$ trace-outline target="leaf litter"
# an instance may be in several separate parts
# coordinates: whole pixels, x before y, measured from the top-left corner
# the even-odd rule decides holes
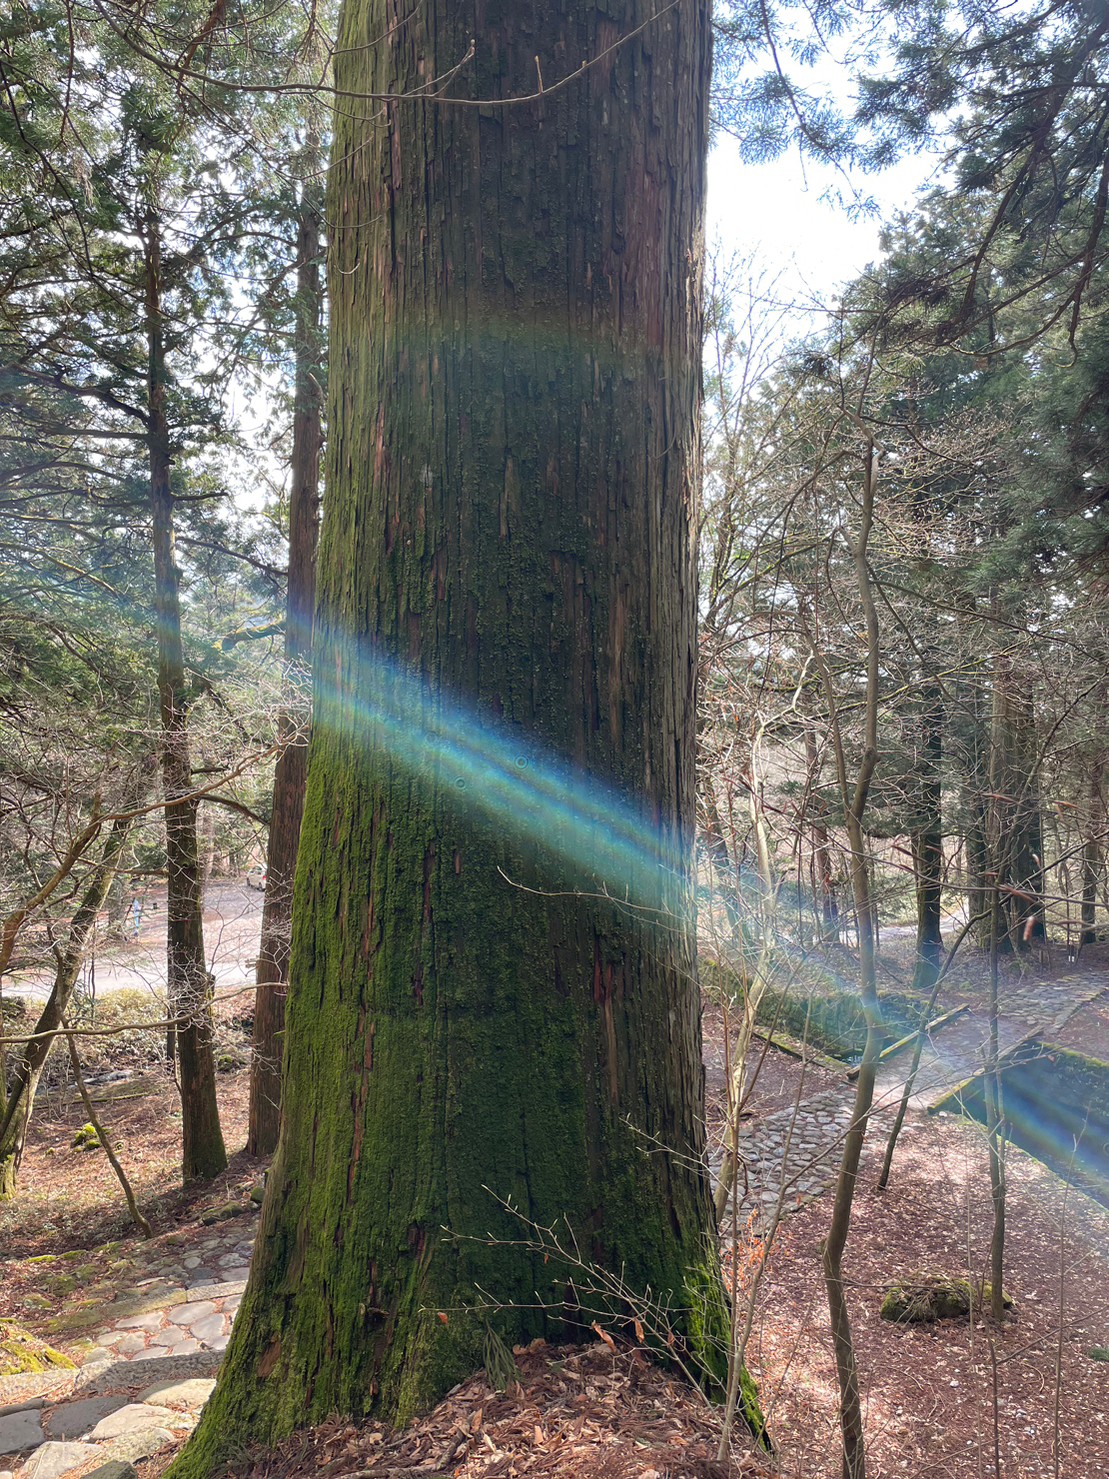
[[[611,1344],[607,1341],[579,1347],[556,1347],[540,1340],[514,1350],[520,1380],[502,1394],[492,1389],[481,1371],[458,1386],[426,1416],[398,1432],[377,1423],[332,1419],[234,1466],[235,1479],[417,1479],[571,1479],[764,1479],[771,1471],[766,1458],[738,1443],[729,1461],[716,1461],[720,1417],[685,1380],[650,1361],[639,1349]]]

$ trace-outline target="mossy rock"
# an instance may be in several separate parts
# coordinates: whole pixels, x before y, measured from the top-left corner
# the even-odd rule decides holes
[[[53,1369],[76,1369],[72,1360],[11,1321],[0,1320],[0,1376],[9,1376],[40,1373]]]
[[[75,1133],[71,1143],[74,1148],[82,1150],[92,1150],[100,1148],[99,1136],[94,1126],[87,1124],[78,1129]]]
[[[210,1209],[200,1217],[201,1224],[209,1226],[241,1216],[253,1210],[251,1202],[244,1203],[230,1203]]]
[[[882,1318],[891,1322],[909,1324],[933,1322],[946,1319],[969,1319],[978,1306],[978,1290],[969,1280],[941,1275],[923,1275],[891,1286],[883,1297],[880,1312]],[[982,1308],[988,1307],[992,1297],[991,1285],[987,1283],[982,1287],[981,1298]],[[1013,1302],[1010,1296],[1003,1294],[1004,1308],[1011,1308]]]

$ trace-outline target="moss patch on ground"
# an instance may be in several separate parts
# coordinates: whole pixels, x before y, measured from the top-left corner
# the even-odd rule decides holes
[[[884,1295],[880,1310],[881,1318],[895,1323],[916,1324],[952,1319],[969,1319],[976,1308],[989,1306],[992,1295],[991,1284],[982,1285],[980,1297],[978,1288],[965,1278],[926,1274],[890,1286]],[[1013,1301],[1007,1294],[1002,1294],[1005,1308],[1011,1308]]]
[[[74,1369],[75,1363],[67,1357],[13,1322],[0,1319],[0,1376],[8,1376],[39,1373],[52,1369]]]

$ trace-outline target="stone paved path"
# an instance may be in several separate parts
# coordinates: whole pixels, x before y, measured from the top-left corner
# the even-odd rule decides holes
[[[160,1450],[191,1429],[214,1381],[244,1289],[253,1246],[257,1215],[246,1214],[213,1224],[198,1237],[174,1233],[137,1248],[127,1262],[129,1277],[112,1300],[77,1311],[79,1330],[91,1344],[79,1369],[0,1379],[0,1479],[12,1479],[12,1466],[19,1464],[14,1479],[54,1479],[86,1472],[94,1462],[130,1463]],[[102,1479],[127,1479],[120,1472]]]
[[[1029,1038],[1057,1032],[1081,1007],[1109,992],[1109,972],[1093,971],[1064,975],[1049,981],[1032,979],[1016,984],[1007,983],[1002,987],[999,1045],[1003,1055]],[[974,1009],[937,1032],[925,1045],[909,1106],[917,1110],[929,1110],[982,1069],[987,1057],[989,1026],[985,1010]],[[911,1049],[890,1059],[879,1068],[875,1096],[893,1102],[899,1101],[911,1064]]]
[[[150,1308],[122,1314],[95,1335],[97,1344],[85,1359],[85,1368],[110,1360],[128,1360],[161,1354],[186,1355],[205,1349],[222,1353],[245,1286],[253,1244],[254,1218],[250,1219],[250,1236],[238,1224],[228,1232],[214,1232],[181,1256],[162,1258],[156,1274],[135,1283],[134,1293],[141,1298],[146,1290]]]
[[[855,1085],[845,1079],[844,1083],[802,1100],[799,1104],[744,1123],[741,1127],[740,1220],[753,1213],[755,1225],[767,1226],[781,1198],[782,1215],[788,1215],[826,1191],[837,1177],[844,1136],[851,1122]],[[1078,972],[1049,981],[1033,980],[1006,987],[999,1036],[1003,1052],[1032,1036],[1059,1030],[1081,1007],[1109,991],[1109,972]],[[941,1031],[925,1046],[909,1109],[925,1112],[982,1068],[989,1026],[983,1013],[972,1010]],[[911,1048],[884,1062],[877,1077],[872,1115],[876,1133],[884,1138],[900,1100],[911,1063]],[[719,1155],[712,1166],[714,1175],[719,1171]]]
[[[167,1378],[150,1384],[118,1381],[112,1394],[32,1399],[17,1407],[0,1408],[0,1460],[20,1463],[17,1477],[8,1469],[0,1470],[1,1479],[61,1479],[68,1475],[89,1474],[101,1479],[134,1479],[132,1464],[182,1440],[195,1427],[199,1413],[216,1384],[214,1377],[178,1376],[166,1371]],[[157,1366],[181,1366],[170,1357]],[[129,1368],[137,1373],[149,1363],[143,1362]]]
[[[836,1177],[843,1137],[851,1122],[854,1087],[847,1082],[789,1107],[743,1125],[740,1148],[743,1164],[739,1179],[741,1220],[753,1211],[756,1225],[768,1224],[781,1197],[782,1215],[792,1212],[823,1193]]]
[[[93,1342],[79,1371],[0,1379],[0,1429],[0,1479],[57,1479],[88,1472],[94,1462],[115,1461],[118,1469],[100,1479],[127,1479],[118,1466],[159,1451],[190,1429],[212,1385],[246,1283],[256,1226],[256,1208],[218,1210],[200,1235],[170,1234],[136,1249],[120,1272],[123,1285],[107,1302],[82,1312],[77,1327]],[[743,1123],[740,1213],[766,1226],[779,1203],[786,1215],[823,1193],[836,1179],[843,1139],[851,1120],[855,1086],[846,1080],[791,1107]],[[1060,1028],[1078,1008],[1109,990],[1109,972],[1077,973],[1048,982],[1033,980],[1005,990],[1002,1047]],[[974,1011],[935,1037],[923,1059],[912,1106],[924,1109],[980,1068],[987,1023]],[[883,1064],[876,1089],[874,1117],[885,1122],[898,1102],[911,1055],[905,1053]],[[21,1464],[16,1475],[6,1465]]]

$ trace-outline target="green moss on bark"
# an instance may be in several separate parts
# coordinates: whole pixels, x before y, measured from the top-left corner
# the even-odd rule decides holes
[[[487,6],[431,0],[397,29],[380,0],[347,0],[336,85],[359,94],[413,89],[456,64],[474,34],[487,39],[457,85],[479,98],[531,87],[536,58],[597,56],[617,33],[633,37],[578,85],[512,113],[419,104],[339,117],[328,203],[332,258],[328,486],[319,557],[315,719],[294,899],[281,1142],[270,1174],[252,1275],[218,1388],[173,1475],[202,1475],[237,1441],[268,1441],[334,1412],[404,1421],[480,1364],[487,1322],[505,1342],[581,1338],[593,1303],[619,1313],[621,1289],[591,1287],[591,1266],[667,1306],[695,1359],[718,1363],[719,1273],[705,1251],[714,1226],[703,1160],[703,1084],[689,868],[694,796],[695,571],[691,526],[698,478],[699,262],[709,49],[707,6],[697,0],[651,28],[646,0],[623,0],[611,17],[593,7]],[[640,856],[603,812],[613,795],[638,814],[659,858]],[[537,769],[543,755],[561,764],[577,808],[552,804],[559,787]],[[521,791],[489,759],[505,745],[526,779]],[[550,1257],[543,1228],[574,1242],[574,1258]]]

